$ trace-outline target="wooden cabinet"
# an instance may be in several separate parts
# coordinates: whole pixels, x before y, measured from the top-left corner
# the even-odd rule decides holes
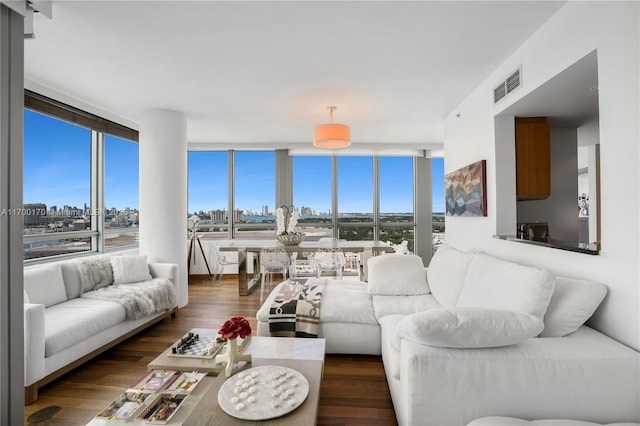
[[[546,117],[515,117],[516,184],[516,194],[518,200],[542,199],[550,196],[550,135],[549,126]]]

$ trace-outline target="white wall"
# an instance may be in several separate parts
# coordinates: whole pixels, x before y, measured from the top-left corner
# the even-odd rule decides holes
[[[638,170],[640,132],[639,127],[639,2],[568,2],[515,52],[445,120],[445,171],[451,171],[481,159],[487,159],[488,218],[446,217],[447,242],[463,249],[476,249],[519,262],[544,266],[558,274],[591,279],[605,283],[609,289],[609,294],[591,322],[596,328],[636,349],[640,349],[639,231],[638,220],[640,180]],[[598,58],[601,158],[601,235],[602,249],[599,256],[593,256],[491,238],[496,232],[496,210],[503,205],[510,210],[510,186],[496,180],[496,174],[508,177],[512,170],[504,163],[506,147],[495,147],[494,116],[596,48]],[[494,106],[492,100],[492,88],[521,63],[523,86]],[[496,158],[500,159],[502,168],[496,173]]]

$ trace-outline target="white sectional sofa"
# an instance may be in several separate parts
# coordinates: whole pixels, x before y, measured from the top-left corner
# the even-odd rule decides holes
[[[176,296],[179,292],[175,287],[178,282],[178,265],[165,263],[147,263],[145,256],[93,256],[73,260],[50,263],[43,266],[25,268],[24,277],[25,398],[26,404],[37,400],[37,389],[55,379],[96,355],[124,340],[146,327],[170,315],[175,315],[177,309]]]
[[[438,250],[426,272],[419,257],[410,255],[385,255],[369,259],[369,283],[329,280],[326,285],[320,310],[320,336],[327,340],[327,353],[381,354],[397,418],[400,425],[432,426],[465,425],[474,419],[486,416],[504,416],[526,418],[568,418],[600,423],[623,422],[640,422],[640,354],[584,324],[606,295],[606,287],[597,283],[555,276],[543,269],[521,265],[481,253],[462,252],[448,245]],[[257,314],[259,335],[269,335],[269,308],[278,292],[277,286]]]

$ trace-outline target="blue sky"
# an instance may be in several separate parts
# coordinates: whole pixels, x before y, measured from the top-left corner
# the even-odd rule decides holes
[[[65,205],[82,208],[85,203],[90,205],[90,176],[91,132],[87,129],[25,109],[24,118],[24,203],[45,203],[49,209],[53,204],[60,209]],[[114,207],[118,209],[131,208],[138,208],[138,148],[137,144],[109,135],[105,139],[105,206],[109,208]]]
[[[55,204],[60,209],[65,205],[81,207],[90,201],[90,130],[31,111],[25,110],[24,203],[45,203],[48,208]],[[275,153],[271,151],[252,152],[236,151],[235,174],[236,209],[259,211],[264,203],[273,211],[275,192]],[[107,135],[105,141],[105,207],[138,208],[138,146],[134,143]],[[228,171],[227,152],[189,152],[189,212],[222,208],[226,208],[228,201]],[[321,212],[329,212],[331,205],[331,158],[322,156],[294,157],[294,203],[297,207],[306,206]],[[338,157],[339,210],[343,212],[372,212],[372,157]],[[381,212],[412,212],[412,159],[407,157],[380,157],[380,196]],[[444,212],[444,175],[442,159],[433,159],[433,211]]]
[[[274,210],[275,184],[275,152],[250,152],[236,151],[235,166],[235,207],[244,210],[260,211],[263,204],[268,205],[270,210]],[[189,152],[189,212],[225,208],[227,204],[228,169],[226,152]],[[306,206],[321,212],[329,212],[331,205],[331,158],[327,156],[302,156],[293,158],[293,200],[297,207]],[[339,210],[345,212],[372,212],[372,157],[353,157],[338,158],[338,173],[339,189],[338,200]],[[382,212],[412,212],[412,159],[408,157],[380,157],[380,192]],[[442,159],[434,159],[432,163],[434,172],[433,185],[434,198],[433,207],[436,212],[444,212],[444,167]]]

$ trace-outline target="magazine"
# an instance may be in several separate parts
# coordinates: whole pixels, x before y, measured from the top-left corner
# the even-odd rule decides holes
[[[119,397],[101,411],[96,417],[104,420],[115,421],[126,421],[134,417],[142,407],[149,396],[154,394],[151,392],[147,392],[127,391],[119,396]]]
[[[173,394],[169,392],[164,392],[159,394],[155,400],[138,416],[138,418],[148,423],[160,424],[164,424],[168,422],[189,395],[190,394],[181,393]]]
[[[155,369],[150,371],[146,374],[131,387],[132,390],[144,391],[158,391],[164,388],[174,377],[176,370]]]
[[[206,375],[206,373],[200,373],[195,371],[193,372],[184,372],[165,390],[168,392],[191,392],[196,386]]]

